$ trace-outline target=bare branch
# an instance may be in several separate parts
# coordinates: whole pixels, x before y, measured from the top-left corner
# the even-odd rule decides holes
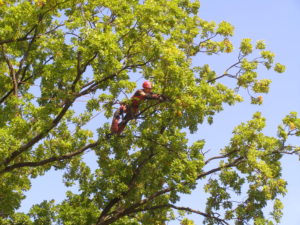
[[[200,46],[201,44],[206,42],[216,37],[218,34],[215,34],[205,40],[200,42],[199,43],[197,46]]]
[[[222,74],[224,75],[220,75],[220,76],[213,79],[207,81],[207,83],[211,83],[215,81],[224,77],[237,78],[235,77],[237,76],[233,75],[227,73]]]
[[[211,161],[217,159],[227,158],[228,156],[238,151],[236,150],[232,150],[234,151],[228,152],[228,153],[224,155],[218,156],[213,157],[205,161],[205,165],[206,165]]]
[[[38,35],[38,37],[51,33],[55,31],[59,28],[65,25],[64,23],[60,24],[57,25],[53,28],[49,30],[42,34]]]
[[[228,74],[230,73],[226,72],[233,68],[237,66],[237,65],[241,63],[240,59],[239,61],[227,68],[225,73],[224,74],[217,77],[213,79],[207,81],[207,83],[211,83],[217,80],[226,76],[232,78],[236,78],[234,79],[238,78],[234,75]]]
[[[221,224],[229,225],[230,224],[226,222],[225,219],[222,219],[218,217],[202,212],[201,211],[192,209],[188,207],[179,207],[172,204],[167,204],[166,207],[170,207],[178,210],[181,210],[193,213],[204,216],[205,217],[216,220],[217,221]]]
[[[212,169],[206,172],[202,173],[197,176],[197,180],[198,180],[209,175],[219,171],[225,168],[228,168],[236,166],[243,161],[244,158],[242,157],[240,157],[236,159],[232,162],[225,165],[221,167],[221,166],[217,168]]]

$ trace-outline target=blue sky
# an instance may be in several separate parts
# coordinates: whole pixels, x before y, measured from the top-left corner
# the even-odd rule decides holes
[[[292,111],[300,112],[300,104],[299,100],[300,94],[300,70],[299,55],[300,47],[299,40],[300,32],[299,28],[300,16],[300,0],[294,0],[281,1],[277,0],[255,0],[249,1],[227,0],[201,0],[200,17],[206,20],[220,22],[224,20],[230,22],[235,28],[235,34],[232,39],[237,49],[240,40],[244,38],[251,38],[254,42],[258,40],[265,40],[268,48],[276,54],[275,61],[285,64],[287,68],[285,74],[279,74],[272,71],[260,70],[260,77],[273,80],[269,94],[264,96],[264,104],[261,106],[253,105],[249,105],[249,100],[245,95],[245,102],[232,107],[228,107],[214,118],[214,122],[212,126],[206,126],[200,127],[199,132],[191,138],[203,137],[207,140],[206,149],[211,149],[210,154],[213,155],[217,154],[218,150],[227,144],[231,136],[231,132],[233,128],[243,121],[249,120],[254,112],[259,111],[267,118],[267,126],[265,130],[266,135],[275,136],[277,128],[283,117]],[[298,157],[294,156],[287,156],[282,159],[283,171],[283,177],[288,183],[288,194],[282,198],[285,207],[283,212],[284,214],[280,224],[300,225],[300,209],[299,205],[300,199],[300,177],[298,174],[300,170],[300,163]],[[236,53],[231,56],[214,56],[209,58],[199,57],[198,60],[207,63],[220,74],[230,65],[235,62]],[[183,196],[180,205],[189,205],[194,208],[204,210],[204,206],[205,196],[201,188],[203,183],[200,182],[199,186],[192,196]],[[201,216],[190,216],[197,224],[201,224]],[[299,138],[291,140],[291,143],[299,145],[300,143]],[[171,225],[179,224],[177,221]]]
[[[300,65],[299,61],[300,47],[300,31],[299,27],[300,17],[300,0],[254,0],[250,1],[232,0],[202,0],[199,16],[207,20],[212,20],[218,23],[224,20],[230,22],[235,28],[235,34],[232,39],[237,49],[239,41],[243,38],[251,38],[254,42],[258,40],[265,40],[268,48],[276,54],[276,61],[286,65],[287,68],[285,74],[278,74],[272,71],[261,70],[261,77],[268,78],[273,80],[269,94],[264,96],[264,104],[261,106],[253,105],[249,105],[249,99],[245,98],[245,102],[232,107],[226,107],[225,111],[217,115],[212,126],[201,126],[197,134],[191,136],[191,140],[203,138],[207,139],[206,149],[211,149],[210,154],[213,155],[217,154],[220,149],[227,144],[231,136],[231,132],[233,128],[243,121],[249,120],[254,112],[259,111],[267,118],[267,126],[265,130],[266,134],[275,136],[277,127],[280,123],[282,118],[291,111],[296,111],[300,114],[300,104],[299,100],[300,94]],[[298,205],[300,201],[300,176],[296,174],[300,173],[300,163],[297,157],[288,156],[283,158],[282,162],[283,166],[283,178],[288,181],[288,193],[283,199],[285,207],[281,224],[300,225],[300,208]],[[27,199],[24,200],[20,211],[27,211],[32,204],[38,203],[45,199],[62,199],[66,190],[60,182],[62,172],[52,172],[47,175],[33,181],[32,188],[27,195]],[[236,61],[236,53],[231,56],[198,57],[195,62],[200,65],[207,63],[220,74],[229,66]],[[204,209],[204,195],[200,188],[201,184],[198,189],[190,196],[183,196],[181,201],[178,205],[185,206],[189,205],[197,209]],[[197,216],[190,217],[195,219],[196,224],[201,224],[202,218]],[[292,143],[300,145],[299,139],[294,139]],[[177,222],[173,222],[169,224],[180,224]]]

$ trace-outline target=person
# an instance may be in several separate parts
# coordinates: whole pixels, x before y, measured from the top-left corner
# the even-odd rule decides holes
[[[162,95],[152,93],[152,85],[150,81],[145,81],[142,86],[143,88],[136,91],[130,100],[131,100],[129,104],[121,104],[120,108],[115,112],[112,121],[111,128],[111,132],[114,134],[121,134],[124,129],[129,121],[135,118],[136,114],[137,116],[139,106],[142,101],[154,99],[162,101],[166,98]],[[126,113],[125,117],[123,118],[121,122],[119,122],[124,113]]]

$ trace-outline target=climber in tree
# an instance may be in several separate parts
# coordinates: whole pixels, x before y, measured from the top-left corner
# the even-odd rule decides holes
[[[126,125],[130,120],[134,119],[138,112],[138,109],[139,105],[143,100],[154,99],[162,101],[166,100],[166,97],[162,95],[152,93],[151,90],[152,90],[152,86],[151,82],[147,81],[145,81],[142,86],[143,88],[136,91],[134,95],[131,98],[131,100],[129,104],[121,104],[120,108],[115,112],[113,118],[111,126],[111,132],[115,134],[121,134],[121,133],[124,129]],[[125,116],[119,124],[120,119],[124,112],[125,113],[127,114]]]

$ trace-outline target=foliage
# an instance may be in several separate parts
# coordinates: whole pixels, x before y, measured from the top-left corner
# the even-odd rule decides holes
[[[202,65],[196,60],[198,55],[228,54],[235,50],[230,40],[235,28],[226,21],[219,23],[204,20],[198,16],[199,2],[187,0],[124,0],[120,1],[100,0],[1,0],[0,8],[0,118],[0,224],[7,224],[116,224],[162,224],[174,219],[176,210],[198,214],[204,217],[205,224],[228,224],[232,219],[237,225],[251,221],[258,225],[280,221],[282,205],[279,198],[286,193],[286,182],[282,179],[280,159],[283,154],[298,154],[300,147],[288,145],[289,136],[300,136],[300,120],[295,112],[288,115],[278,129],[278,137],[270,137],[263,134],[265,120],[260,113],[256,113],[251,120],[236,127],[230,142],[216,157],[206,158],[202,151],[205,147],[205,140],[200,139],[189,145],[187,130],[192,133],[197,131],[204,122],[213,123],[214,115],[223,110],[225,104],[230,105],[243,101],[237,90],[247,89],[253,104],[263,104],[263,98],[258,93],[268,93],[271,80],[259,78],[258,68],[273,69],[281,74],[286,67],[274,61],[274,53],[268,50],[263,40],[255,43],[250,39],[243,39],[239,47],[237,61],[228,67],[224,74],[217,74],[209,64]],[[111,118],[116,101],[132,92],[137,87],[135,81],[141,78],[151,80],[154,84],[154,92],[161,93],[169,97],[168,101],[143,103],[140,110],[140,118],[130,121],[122,136],[108,137],[109,123],[99,126],[96,132],[87,126],[98,111],[104,117]],[[28,214],[16,212],[25,196],[24,192],[30,189],[32,179],[47,173],[52,168],[65,171],[64,180],[66,186],[78,185],[78,193],[67,192],[65,201],[57,204],[53,200],[34,205]],[[181,193],[190,194],[200,180],[204,179],[213,174],[205,186],[208,196],[205,212],[177,205]],[[83,152],[92,151],[96,156],[98,168],[93,172],[82,158]],[[265,215],[263,210],[268,202],[274,202],[274,210],[271,215],[272,219]],[[78,106],[81,98],[92,95],[83,108]],[[233,85],[225,85],[222,78],[231,78]],[[180,224],[194,224],[194,222],[184,218]],[[236,201],[242,195],[242,200]]]

